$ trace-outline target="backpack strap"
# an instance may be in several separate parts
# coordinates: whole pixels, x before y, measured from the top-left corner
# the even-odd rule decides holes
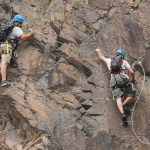
[[[13,48],[13,52],[14,51],[17,49],[19,40],[17,39],[12,39],[8,37],[7,39],[10,44],[11,44]],[[12,24],[12,31],[13,29],[15,26],[16,25]]]
[[[114,80],[115,78],[116,85],[114,85],[118,87],[118,86],[117,82],[118,84],[116,77],[115,73],[114,75],[113,73]]]

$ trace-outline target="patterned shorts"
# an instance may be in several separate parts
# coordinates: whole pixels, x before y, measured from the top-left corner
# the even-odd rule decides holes
[[[113,89],[112,88],[112,93],[115,100],[115,101],[121,97],[123,96],[127,97],[132,96],[130,97],[135,97],[136,95],[136,90],[132,83],[130,83],[126,86],[128,87],[122,88],[118,88],[120,87]]]

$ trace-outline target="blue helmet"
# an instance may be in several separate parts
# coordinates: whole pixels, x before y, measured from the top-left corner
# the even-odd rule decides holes
[[[123,56],[124,58],[125,56],[125,51],[121,49],[117,49],[116,52],[118,54]]]
[[[18,22],[22,23],[26,20],[25,19],[23,16],[19,15],[15,15],[13,19],[14,22]]]

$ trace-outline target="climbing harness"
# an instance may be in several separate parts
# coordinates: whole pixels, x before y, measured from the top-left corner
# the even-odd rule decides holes
[[[141,67],[143,71],[144,77],[142,86],[140,92],[134,105],[132,111],[131,115],[131,119],[132,129],[135,136],[142,144],[150,145],[150,141],[145,141],[141,139],[140,139],[135,130],[134,125],[134,121],[133,120],[134,116],[135,108],[137,104],[140,99],[140,97],[142,93],[145,83],[145,71],[143,66],[141,62],[142,61],[138,62],[138,63]]]
[[[12,53],[12,46],[7,40],[5,43],[1,44],[2,54],[6,54],[11,55]]]

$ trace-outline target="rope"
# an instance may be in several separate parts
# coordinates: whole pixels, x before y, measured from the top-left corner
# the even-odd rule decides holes
[[[135,108],[139,100],[145,84],[145,72],[144,68],[141,63],[142,62],[138,62],[138,63],[141,67],[143,71],[144,75],[144,77],[142,87],[138,97],[133,107],[132,113],[131,116],[132,129],[135,136],[142,144],[150,145],[150,142],[149,141],[145,141],[141,139],[140,139],[135,130],[134,125],[134,121],[133,120],[134,116]]]

